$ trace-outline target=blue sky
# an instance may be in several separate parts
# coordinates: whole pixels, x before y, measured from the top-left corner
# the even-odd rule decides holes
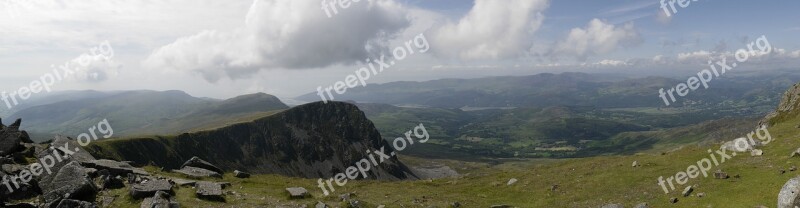
[[[246,93],[263,92],[289,97],[313,91],[319,86],[337,81],[363,65],[365,59],[397,46],[421,33],[426,35],[431,45],[431,52],[414,55],[383,74],[370,79],[370,83],[477,77],[500,75],[526,75],[547,72],[575,71],[590,72],[635,72],[639,74],[667,74],[678,77],[700,70],[708,59],[728,55],[764,34],[776,51],[754,60],[745,70],[761,70],[795,67],[800,59],[800,43],[797,38],[800,31],[800,1],[698,0],[667,18],[658,0],[476,0],[372,0],[374,4],[361,2],[342,10],[342,14],[328,18],[320,7],[322,0],[196,0],[126,1],[0,0],[0,69],[5,75],[0,78],[0,91],[14,91],[52,70],[51,65],[62,65],[107,40],[116,54],[110,62],[92,62],[90,69],[58,84],[56,90],[94,89],[99,90],[129,90],[133,89],[184,90],[193,95],[224,98]]]

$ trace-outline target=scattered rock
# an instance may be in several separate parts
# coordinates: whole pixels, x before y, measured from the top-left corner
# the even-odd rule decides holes
[[[342,194],[338,197],[343,201],[348,201],[353,198],[356,197],[356,194],[351,192],[349,193]]]
[[[156,179],[152,180],[146,180],[142,182],[138,183],[132,184],[130,188],[130,194],[133,198],[137,199],[154,196],[155,193],[159,191],[163,191],[168,193],[172,193],[172,185],[169,181],[161,179]]]
[[[512,185],[518,181],[519,180],[515,178],[511,178],[507,183],[507,187],[508,186]]]
[[[19,174],[22,170],[26,169],[26,167],[22,165],[12,163],[10,164],[2,164],[0,167],[0,169],[7,174],[15,174],[13,175]]]
[[[141,204],[140,208],[178,208],[180,207],[179,203],[172,198],[169,193],[161,191],[157,191],[154,195],[153,197],[150,197],[143,200]]]
[[[181,167],[182,169],[188,166],[200,168],[213,171],[221,175],[223,172],[221,169],[214,165],[204,160],[203,160],[196,156],[195,156],[185,162]]]
[[[103,175],[98,177],[100,181],[100,188],[103,189],[116,189],[125,187],[124,182],[120,176],[113,176],[109,174],[107,175]]]
[[[307,197],[311,195],[309,193],[305,188],[301,187],[289,187],[291,188],[286,188],[286,190],[289,194],[291,199],[302,199]]]
[[[625,208],[620,204],[608,204],[601,207],[602,208]]]
[[[144,170],[140,168],[136,168],[127,163],[104,159],[98,160],[90,160],[81,164],[87,167],[94,168],[101,170],[108,170],[110,174],[114,176],[121,175],[127,175],[128,173],[132,173],[140,175],[149,175],[149,173]]]
[[[227,187],[230,187],[231,185],[231,183],[227,182],[217,182],[217,184],[219,184],[223,189]]]
[[[763,155],[763,151],[759,149],[753,149],[751,152],[751,156],[761,156]]]
[[[60,203],[55,207],[58,208],[98,208],[97,204],[96,203],[83,201],[69,199],[65,199],[60,201]]]
[[[318,201],[318,202],[315,206],[315,208],[331,208],[328,205],[320,201]]]
[[[22,202],[24,203],[10,204],[6,204],[5,207],[8,208],[37,208],[36,206],[30,203],[26,203]]]
[[[674,198],[670,198],[670,203],[674,203],[673,204],[678,202],[678,198],[672,197]]]
[[[60,148],[64,148],[75,152],[68,157],[73,160],[81,163],[85,163],[90,161],[97,160],[88,152],[81,148],[82,146],[76,141],[71,138],[59,135],[56,135],[53,141],[49,146],[59,151],[61,155],[65,154]]]
[[[791,153],[790,157],[800,157],[800,148],[797,149]]]
[[[779,193],[777,207],[780,208],[793,208],[800,205],[800,177],[795,177],[786,182],[783,186]]]
[[[14,123],[7,127],[0,128],[0,155],[9,155],[16,152],[22,151],[23,147],[20,143],[24,140],[30,140],[30,139],[26,131],[19,131],[19,126],[21,122],[21,119],[17,119]]]
[[[553,192],[557,191],[559,187],[559,185],[555,184],[556,185],[552,185],[550,188],[550,191]]]
[[[452,204],[451,202],[451,207],[454,208],[460,208],[461,206],[462,205],[458,202],[453,202]]]
[[[178,170],[173,170],[173,172],[175,172],[183,174],[189,177],[194,178],[201,179],[199,178],[209,177],[222,178],[222,175],[219,173],[214,171],[196,167],[190,166],[186,166]]]
[[[251,175],[249,173],[240,171],[239,170],[235,170],[234,172],[234,176],[238,178],[249,178]]]
[[[44,201],[49,206],[53,205],[64,199],[89,199],[94,197],[97,192],[97,188],[84,169],[78,162],[73,161],[64,165],[51,175],[50,176],[42,179],[39,184],[42,190]]]
[[[633,167],[638,167],[639,166],[638,161],[633,161],[632,166]]]
[[[357,200],[352,200],[347,204],[349,204],[349,208],[361,208],[362,206],[361,207],[361,202]]]
[[[195,186],[196,190],[196,194],[198,198],[207,199],[211,200],[224,201],[222,189],[222,187],[219,183],[203,181],[198,181]]]
[[[683,190],[682,194],[684,197],[688,197],[693,191],[694,190],[692,186],[688,186]]]
[[[197,181],[191,180],[190,180],[174,178],[175,179],[171,179],[172,182],[174,182],[174,184],[180,187],[191,187],[195,186],[196,182]]]
[[[697,197],[701,198],[704,197],[705,197],[705,193],[697,193]]]
[[[797,167],[793,165],[793,166],[790,167],[789,171],[796,171],[797,169]]]
[[[716,172],[714,174],[714,178],[717,179],[727,179],[729,178],[728,174],[724,172],[721,170],[716,170]]]
[[[784,169],[780,169],[779,172],[781,174],[785,174],[786,171]]]
[[[506,205],[492,205],[491,208],[512,208],[512,206]]]
[[[648,203],[640,203],[635,206],[633,207],[636,208],[649,208]]]

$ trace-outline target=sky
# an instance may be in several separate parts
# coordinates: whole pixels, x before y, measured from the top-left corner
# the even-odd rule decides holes
[[[360,0],[344,8],[331,0],[85,0],[75,1],[53,0],[0,0],[0,92],[13,93],[64,68],[73,68],[75,72],[53,82],[51,90],[181,90],[198,97],[228,98],[257,91],[272,94],[285,99],[316,91],[318,87],[329,87],[385,55],[391,56],[398,47],[417,51],[365,81],[366,85],[398,81],[414,81],[571,71],[592,73],[667,74],[678,77],[688,77],[706,67],[710,59],[732,58],[736,51],[762,38],[771,50],[758,50],[741,70],[793,69],[800,61],[800,12],[800,1],[788,0],[747,1],[743,0],[707,0],[687,1],[686,8],[675,3],[675,12],[657,0]]]

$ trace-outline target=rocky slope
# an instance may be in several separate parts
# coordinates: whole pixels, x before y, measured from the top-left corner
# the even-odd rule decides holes
[[[329,178],[364,158],[368,158],[367,150],[378,150],[382,147],[386,147],[386,154],[392,151],[389,144],[383,139],[372,123],[355,105],[339,102],[325,104],[318,102],[295,107],[276,114],[249,122],[241,123],[213,130],[182,134],[177,136],[124,139],[97,142],[87,147],[95,156],[123,161],[132,161],[136,164],[148,164],[173,169],[179,168],[182,163],[193,156],[197,156],[217,165],[226,171],[243,170],[254,173],[271,173],[292,176],[312,178],[320,177]],[[409,169],[394,156],[380,164],[380,168],[370,172],[370,178],[395,180],[399,179],[416,178]]]
[[[799,108],[800,110],[800,102],[797,101],[800,100],[800,83],[795,84],[784,93],[778,106],[776,110],[765,117],[759,124],[766,124],[768,125],[783,121],[796,116],[800,113]]]

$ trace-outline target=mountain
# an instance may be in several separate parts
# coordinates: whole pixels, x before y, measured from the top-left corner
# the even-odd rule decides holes
[[[203,129],[220,127],[238,122],[251,120],[268,114],[272,111],[289,108],[274,96],[261,93],[241,96],[222,101],[203,98],[193,97],[181,91],[144,91],[88,92],[82,91],[70,93],[58,94],[51,98],[40,98],[47,101],[40,105],[24,108],[12,114],[9,118],[21,118],[25,121],[21,127],[27,129],[33,135],[42,135],[38,137],[50,138],[53,134],[76,135],[87,131],[86,129],[103,119],[107,119],[113,126],[115,136],[122,136],[152,134],[172,134]],[[67,95],[77,95],[72,97]]]
[[[680,83],[686,83],[685,78],[646,77],[636,78],[618,77],[607,75],[580,73],[563,73],[559,74],[543,73],[534,75],[510,77],[492,77],[472,79],[446,79],[418,82],[393,82],[382,84],[372,84],[368,87],[359,87],[348,89],[346,93],[340,95],[334,93],[334,100],[352,100],[364,103],[382,103],[386,104],[448,108],[475,107],[547,107],[564,105],[585,106],[595,106],[601,108],[665,107],[663,100],[657,96],[660,88],[667,90]],[[737,109],[743,106],[759,107],[763,110],[771,109],[779,99],[775,96],[800,78],[800,73],[787,71],[765,74],[741,72],[715,78],[707,89],[701,88],[690,93],[685,97],[679,97],[676,103],[672,103],[669,107],[681,107]],[[321,99],[316,91],[295,98],[299,100],[316,101]]]
[[[226,171],[243,170],[263,174],[277,174],[289,176],[312,178],[328,178],[344,170],[370,155],[367,151],[385,149],[384,155],[393,151],[389,143],[381,139],[381,135],[374,126],[355,105],[338,102],[323,103],[318,102],[299,106],[256,120],[211,130],[182,134],[175,136],[160,136],[124,139],[101,140],[91,144],[86,149],[98,157],[132,161],[137,164],[146,164],[175,169],[188,159],[197,156],[217,165]],[[380,164],[380,168],[370,171],[370,178],[391,180],[413,178],[417,177],[396,157],[392,157]]]

